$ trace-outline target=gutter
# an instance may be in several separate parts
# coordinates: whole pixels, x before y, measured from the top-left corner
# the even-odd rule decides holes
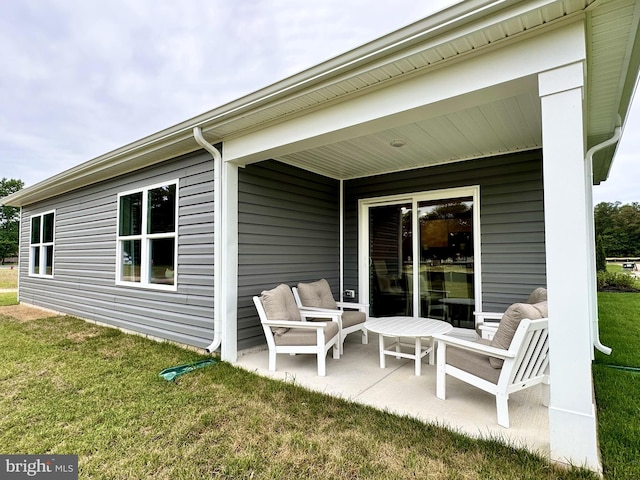
[[[618,117],[618,124],[615,128],[613,136],[607,140],[590,148],[587,153],[585,159],[586,163],[589,167],[592,175],[593,154],[618,142],[621,136],[622,130],[620,117]],[[606,355],[611,355],[612,349],[602,344],[599,337],[599,320],[596,308],[596,312],[593,317],[592,332],[593,344],[595,348]]]
[[[197,126],[193,128],[193,135],[196,142],[213,156],[214,164],[214,314],[213,339],[210,345],[204,349],[208,353],[212,353],[220,347],[222,341],[221,330],[221,319],[222,307],[221,305],[223,296],[222,289],[222,233],[221,229],[222,221],[222,208],[223,198],[221,185],[222,157],[221,153],[203,137],[201,128]]]

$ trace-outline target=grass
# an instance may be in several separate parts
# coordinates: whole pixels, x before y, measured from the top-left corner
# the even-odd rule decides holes
[[[596,479],[595,473],[575,468],[568,470],[552,465],[539,456],[495,441],[473,439],[442,428],[302,389],[296,385],[262,378],[223,362],[180,376],[175,383],[162,380],[157,373],[167,367],[203,359],[202,355],[168,344],[163,344],[63,316],[24,321],[3,315],[0,309],[0,413],[0,453],[50,453],[79,455],[80,478],[139,479],[263,478],[508,479]]]
[[[11,268],[0,268],[0,289],[16,289],[18,281],[18,272],[17,268],[9,269]],[[18,304],[16,292],[0,292],[0,306],[9,306]]]
[[[0,392],[0,451],[7,453],[69,453],[79,455],[80,478],[198,478],[217,476],[224,478],[461,478],[538,478],[553,479],[596,478],[579,468],[566,471],[549,465],[543,458],[496,442],[474,440],[444,429],[303,390],[298,387],[261,378],[224,363],[193,372],[169,384],[156,375],[163,368],[204,358],[196,353],[96,326],[67,316],[22,322],[3,315],[0,309],[0,381],[4,387]],[[611,357],[597,352],[593,371],[598,410],[599,436],[605,479],[640,479],[640,373],[611,367],[640,368],[640,294],[628,293],[599,293],[601,340],[614,349]],[[16,288],[17,270],[0,269],[0,288]],[[0,306],[17,304],[16,293],[0,293]]]
[[[597,351],[593,369],[598,415],[599,438],[605,479],[640,479],[640,371],[624,370],[612,367],[628,367],[640,369],[640,293],[599,293],[599,302],[601,341],[614,349],[609,357]]]
[[[13,269],[6,267],[0,269],[0,289],[13,289],[17,288],[18,276],[18,270],[15,266]]]
[[[17,293],[15,292],[0,292],[0,306],[7,306],[16,305],[18,304],[17,297]]]

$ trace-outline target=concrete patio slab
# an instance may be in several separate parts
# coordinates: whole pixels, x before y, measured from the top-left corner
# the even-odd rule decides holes
[[[545,456],[549,456],[549,436],[548,409],[542,405],[543,394],[541,385],[513,394],[509,399],[510,428],[506,429],[497,424],[495,397],[451,377],[447,377],[447,400],[440,400],[435,395],[435,367],[423,359],[421,376],[415,376],[414,361],[386,356],[386,369],[380,369],[377,335],[372,334],[368,346],[346,340],[344,355],[337,361],[327,355],[327,374],[324,378],[317,375],[317,364],[315,355],[277,355],[277,371],[271,373],[268,369],[268,353],[266,348],[239,353],[237,365],[260,375],[296,384],[309,389],[394,413],[413,417],[428,423],[437,423],[474,437],[497,438],[517,447],[522,447]]]

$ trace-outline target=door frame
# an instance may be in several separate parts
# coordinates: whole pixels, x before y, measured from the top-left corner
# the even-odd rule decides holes
[[[358,204],[358,286],[360,301],[368,304],[370,296],[369,282],[370,270],[369,233],[369,209],[373,207],[393,205],[401,203],[412,203],[412,212],[417,212],[417,202],[428,200],[444,200],[449,198],[472,197],[473,201],[473,207],[474,281],[474,311],[481,311],[482,302],[481,275],[480,185],[399,194],[359,199]],[[413,274],[413,312],[419,312],[419,294],[419,275]],[[419,271],[420,256],[414,254],[412,259],[414,273]],[[419,235],[413,234],[413,251],[418,252]],[[412,220],[412,228],[414,232],[418,232],[418,217],[414,214]],[[467,328],[455,328],[461,332],[469,332]]]

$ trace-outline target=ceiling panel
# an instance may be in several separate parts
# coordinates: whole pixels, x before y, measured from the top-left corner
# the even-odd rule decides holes
[[[280,161],[330,177],[340,179],[347,179],[427,166],[446,162],[477,158],[509,152],[527,150],[540,147],[542,143],[540,102],[536,94],[532,92],[440,116],[390,128],[376,133],[279,157]],[[393,140],[402,140],[406,144],[399,148],[389,145]]]

